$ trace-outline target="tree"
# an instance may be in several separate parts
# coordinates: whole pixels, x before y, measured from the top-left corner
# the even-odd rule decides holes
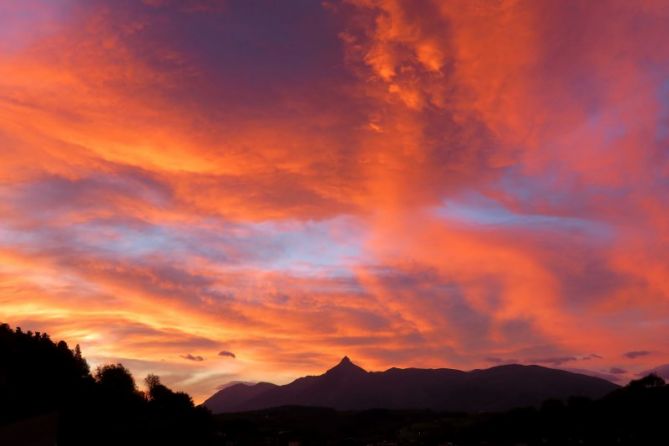
[[[152,391],[154,391],[158,386],[162,385],[158,376],[154,374],[149,374],[145,379],[145,383],[147,387],[149,397],[150,395],[151,397]]]
[[[147,394],[148,398],[155,406],[159,406],[163,409],[170,411],[179,410],[187,410],[194,407],[194,405],[190,396],[182,392],[175,392],[160,382],[160,378],[154,374],[150,374],[144,379],[148,390]]]
[[[96,370],[94,377],[96,381],[99,385],[106,393],[115,394],[118,396],[129,395],[133,395],[137,393],[137,389],[134,379],[128,369],[118,362],[117,364],[110,364],[99,366]]]
[[[74,356],[75,360],[79,367],[81,371],[82,375],[89,375],[90,373],[90,368],[87,362],[83,357],[81,351],[80,345],[76,344],[74,351]]]
[[[664,379],[653,373],[652,373],[638,380],[634,380],[630,382],[629,387],[633,389],[642,389],[657,388],[664,387],[665,383]]]

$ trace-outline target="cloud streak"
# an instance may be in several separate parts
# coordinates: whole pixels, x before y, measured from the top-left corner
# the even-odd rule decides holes
[[[630,351],[623,354],[623,356],[629,359],[635,359],[637,358],[646,356],[651,354],[651,352],[643,350],[638,350],[636,351]]]

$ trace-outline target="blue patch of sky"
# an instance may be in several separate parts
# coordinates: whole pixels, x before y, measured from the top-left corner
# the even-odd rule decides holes
[[[161,225],[114,220],[99,220],[63,227],[44,226],[37,230],[25,231],[9,226],[0,226],[0,243],[30,249],[36,247],[50,247],[56,249],[60,246],[104,256],[111,255],[118,258],[141,258],[147,256],[158,256],[171,258],[177,261],[181,258],[201,257],[225,267],[256,268],[267,270],[288,271],[294,274],[327,274],[331,276],[351,276],[349,266],[358,262],[361,257],[364,234],[358,225],[348,219],[336,218],[331,220],[307,222],[270,222],[247,224],[222,223],[217,225]]]
[[[37,39],[57,29],[58,23],[67,18],[73,5],[72,0],[20,0],[18,1],[0,2],[0,49],[6,51],[19,51]]]
[[[669,139],[669,78],[662,83],[658,93],[660,98],[661,106],[659,121],[656,137],[659,141],[663,141],[666,143],[667,139]]]
[[[587,232],[600,237],[607,236],[611,230],[603,223],[573,216],[549,215],[533,213],[520,213],[504,206],[498,202],[475,192],[467,192],[457,197],[446,200],[436,210],[437,215],[442,218],[474,226],[507,228],[518,227],[529,229],[577,230],[583,232]]]
[[[123,226],[108,226],[98,223],[80,225],[78,229],[79,237],[84,243],[121,255],[135,257],[140,257],[158,252],[173,253],[183,249],[183,245],[178,238],[172,236],[165,227],[152,225],[145,226],[138,228]]]
[[[364,234],[360,226],[341,218],[335,218],[328,220],[295,223],[267,222],[252,225],[255,235],[270,241],[271,245],[275,247],[271,256],[260,259],[258,266],[279,270],[307,273],[326,270],[336,275],[341,274],[345,275],[349,272],[348,266],[361,260]]]
[[[0,225],[0,244],[7,246],[28,245],[39,241],[40,239],[38,235],[31,232],[19,230],[11,227],[7,226]]]
[[[653,176],[655,180],[655,185],[665,191],[669,186],[669,179],[665,173],[669,162],[669,150],[666,149],[669,145],[669,79],[662,82],[658,90],[658,96],[660,100],[660,107],[659,114],[657,118],[657,126],[655,136],[656,145],[660,149],[655,152],[655,158],[648,176]],[[665,196],[669,196],[668,192]]]

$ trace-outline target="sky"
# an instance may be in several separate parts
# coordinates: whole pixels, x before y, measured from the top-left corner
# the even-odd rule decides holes
[[[230,380],[287,382],[299,376],[321,373],[346,355],[370,371],[401,367],[449,367],[467,370],[514,362],[580,371],[624,383],[656,367],[669,377],[669,50],[668,1],[489,0],[0,0],[0,320],[79,345],[92,366],[121,361],[140,379],[150,372],[200,401]]]

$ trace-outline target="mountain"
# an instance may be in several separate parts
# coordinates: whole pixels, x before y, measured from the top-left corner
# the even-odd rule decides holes
[[[243,411],[249,401],[269,390],[280,387],[271,383],[261,382],[256,384],[236,383],[230,386],[226,386],[205,401],[204,405],[213,411],[220,412]],[[224,410],[218,410],[224,408]]]
[[[238,384],[222,389],[205,401],[204,405],[215,413],[248,411],[288,405],[327,407],[342,410],[361,410],[374,408],[395,409],[425,409],[473,412],[506,410],[515,407],[537,405],[549,398],[564,399],[571,396],[581,396],[599,398],[616,389],[617,385],[603,379],[534,365],[528,366],[513,364],[466,372],[453,369],[406,369],[392,368],[382,372],[368,372],[352,362],[348,357],[344,357],[339,364],[321,375],[304,377],[282,386],[266,383],[252,385]]]

